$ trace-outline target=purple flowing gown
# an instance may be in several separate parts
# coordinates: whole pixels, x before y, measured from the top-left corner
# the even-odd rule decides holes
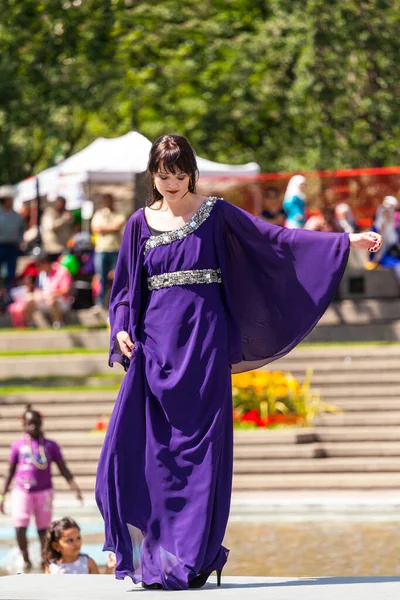
[[[95,497],[105,523],[105,550],[114,551],[117,559],[116,578],[130,576],[134,582],[161,583],[165,589],[185,589],[196,575],[223,567],[229,551],[222,545],[230,508],[233,454],[231,373],[257,368],[284,355],[297,345],[315,325],[331,301],[346,266],[349,248],[349,235],[284,229],[265,223],[220,199],[208,198],[187,225],[154,237],[148,229],[143,210],[137,211],[130,219],[126,227],[117,265],[110,304],[111,332],[110,366],[120,361],[126,372],[110,421],[98,466]],[[121,355],[115,336],[121,330],[127,331],[136,345],[131,361]]]

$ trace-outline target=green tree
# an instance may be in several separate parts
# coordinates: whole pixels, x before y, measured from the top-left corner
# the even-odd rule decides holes
[[[0,179],[14,181],[80,149],[99,135],[116,136],[135,128],[152,139],[166,132],[179,132],[189,137],[199,154],[225,162],[259,161],[264,171],[347,167],[398,164],[397,147],[400,136],[400,63],[398,59],[397,32],[400,18],[396,3],[385,0],[305,0],[301,2],[285,0],[159,0],[156,4],[147,0],[65,0],[53,2],[42,0],[0,0],[2,19],[0,26]]]
[[[115,93],[118,78],[114,63],[112,36],[112,0],[70,1],[58,2],[30,0],[1,0],[0,51],[0,169],[2,180],[15,181],[53,163],[59,157],[68,156],[83,137],[92,114]]]

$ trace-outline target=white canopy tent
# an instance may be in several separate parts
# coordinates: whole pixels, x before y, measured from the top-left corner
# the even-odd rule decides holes
[[[152,143],[147,138],[137,132],[130,132],[126,135],[116,138],[99,138],[81,151],[62,162],[59,166],[61,177],[72,176],[81,177],[83,181],[89,181],[95,183],[122,183],[131,181],[134,175],[145,171],[147,166],[148,158]]]
[[[197,156],[197,161],[200,177],[212,177],[245,176],[259,175],[260,171],[260,167],[257,163],[253,162],[240,165],[231,165],[214,162]]]
[[[62,195],[67,198],[70,209],[80,206],[84,198],[82,184],[86,182],[93,183],[125,183],[133,180],[136,174],[141,173],[146,170],[151,143],[147,138],[137,132],[130,132],[125,135],[117,138],[99,138],[82,150],[59,164],[21,182],[15,186],[16,193],[15,204],[17,208],[25,201],[36,198],[37,179],[41,196],[46,195],[52,200],[58,195]],[[259,165],[253,162],[243,165],[228,165],[214,162],[197,156],[200,177],[219,177],[249,175],[257,175],[260,171]]]

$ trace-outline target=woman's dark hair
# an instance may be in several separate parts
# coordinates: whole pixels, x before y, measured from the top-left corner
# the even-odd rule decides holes
[[[69,529],[75,528],[80,531],[80,528],[76,522],[70,517],[65,517],[52,522],[47,532],[45,542],[43,555],[45,564],[48,564],[53,561],[60,560],[62,556],[53,546],[53,542],[58,542],[62,536],[62,532]]]
[[[37,416],[41,421],[42,417],[41,413],[40,413],[32,408],[32,404],[28,404],[25,406],[25,410],[22,416],[22,418],[24,421],[28,418],[28,414],[30,416]]]
[[[274,195],[275,197],[279,197],[280,193],[279,189],[277,187],[273,186],[268,186],[265,191],[265,196]]]
[[[174,174],[179,171],[183,172],[189,175],[189,191],[195,194],[195,188],[199,173],[194,151],[185,137],[178,135],[165,135],[160,137],[154,142],[150,152],[149,160],[147,170],[152,177],[156,173],[161,165],[168,171]],[[148,203],[150,205],[163,197],[153,185],[151,197]]]

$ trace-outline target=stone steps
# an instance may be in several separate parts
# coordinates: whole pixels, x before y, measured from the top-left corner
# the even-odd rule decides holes
[[[370,457],[389,456],[400,457],[400,441],[371,441],[356,441],[321,442],[313,445],[314,447],[314,453],[319,453],[320,456],[333,457],[355,457],[359,456],[366,457]]]
[[[282,460],[270,459],[237,459],[234,464],[234,473],[247,474],[275,474],[285,476],[288,474],[302,474],[311,473],[322,474],[335,473],[339,474],[354,473],[358,474],[365,473],[386,473],[384,472],[397,473],[400,478],[399,465],[398,457],[337,457],[312,460],[304,458],[295,458]]]
[[[100,418],[109,418],[114,406],[113,402],[93,402],[85,404],[78,404],[71,415],[71,405],[66,403],[53,405],[36,403],[32,406],[41,412],[45,420],[44,426],[47,432],[57,433],[61,429],[73,431],[91,431]],[[327,414],[323,413],[317,416],[314,421],[314,427],[323,428],[328,427],[357,427],[372,426],[376,427],[391,426],[400,426],[400,400],[397,400],[393,407],[385,403],[385,411],[379,410],[379,406],[374,405],[374,410],[368,410],[364,405],[364,410],[358,405],[353,404],[349,411],[342,413]],[[19,431],[21,424],[19,419],[24,411],[24,405],[0,405],[0,433],[6,431]],[[337,402],[336,407],[341,410],[345,408],[342,402]]]
[[[0,351],[20,349],[20,341],[25,349],[37,349],[83,347],[97,347],[91,341],[95,337],[99,337],[103,346],[107,349],[109,336],[108,331],[104,326],[106,314],[98,314],[97,308],[87,310],[77,311],[75,321],[89,324],[90,329],[76,328],[66,328],[56,332],[51,329],[37,330],[15,330],[11,329],[2,333],[0,337]],[[343,300],[332,303],[320,320],[317,330],[329,329],[333,331],[351,326],[383,327],[400,321],[400,304],[397,298],[392,299],[371,299]],[[8,319],[3,326],[10,324]],[[103,325],[104,329],[95,329]],[[377,337],[369,339],[381,339]],[[347,341],[353,339],[348,337]]]
[[[316,417],[313,424],[319,430],[325,427],[358,427],[362,428],[366,426],[372,426],[376,428],[390,426],[400,426],[400,411],[392,411],[388,412],[384,411],[367,412],[361,411],[354,411],[349,413],[329,414],[321,414]]]
[[[74,403],[72,408],[70,402],[54,403],[55,404],[36,402],[32,404],[35,410],[41,411],[43,418],[46,420],[45,425],[46,427],[48,418],[53,417],[61,418],[62,417],[70,417],[73,410],[74,417],[88,417],[96,419],[105,415],[110,415],[113,409],[115,402],[107,401],[96,401],[94,398],[92,401],[83,403],[82,401]],[[20,417],[24,411],[24,404],[20,405],[6,405],[2,404],[0,399],[0,423],[4,419],[11,417]]]
[[[365,458],[376,457],[400,457],[400,441],[387,441],[383,440],[377,441],[345,442],[317,442],[305,444],[285,443],[278,439],[276,444],[245,444],[235,443],[234,453],[237,460],[246,459],[267,460],[301,458],[315,459],[348,457],[353,458],[361,457]],[[98,460],[104,436],[103,432],[98,433],[80,437],[76,436],[69,439],[64,436],[60,438],[61,434],[57,434],[57,439],[62,447],[63,453],[68,461],[81,460],[83,454],[87,460]],[[0,442],[0,461],[7,461],[9,454],[9,446],[11,442],[2,438]],[[11,440],[15,439],[14,435]]]
[[[295,447],[298,445],[302,445],[306,446],[315,441],[315,433],[313,429],[287,429],[252,431],[235,431],[234,437],[236,446],[241,446],[249,448],[261,445],[267,449],[278,445],[289,447]],[[56,440],[62,448],[81,447],[96,447],[102,445],[104,437],[104,432],[98,431],[77,431],[74,429],[68,430],[63,427],[50,431],[46,425],[45,433],[48,438]],[[21,434],[22,436],[21,427],[16,431],[11,431],[6,429],[0,433],[0,448],[8,448],[11,443]]]
[[[379,383],[379,396],[377,395],[377,391],[375,387],[371,385],[365,385],[361,384],[354,387],[349,385],[344,391],[342,387],[336,386],[327,386],[324,388],[323,399],[327,401],[333,401],[339,398],[347,399],[353,401],[367,399],[386,398],[384,399],[400,398],[400,385],[391,383],[393,384]]]
[[[89,349],[96,348],[107,350],[109,342],[109,331],[106,329],[94,329],[88,330],[82,329],[78,330],[65,328],[57,331],[51,330],[10,330],[10,332],[2,332],[0,336],[0,352],[27,351],[59,350],[78,349]]]
[[[396,356],[376,357],[372,362],[370,357],[360,358],[354,358],[350,356],[334,358],[316,361],[314,357],[301,358],[297,357],[292,359],[290,354],[289,357],[279,360],[276,365],[280,370],[293,372],[293,371],[305,373],[306,369],[310,366],[310,361],[313,360],[313,370],[318,373],[341,372],[362,372],[366,370],[376,373],[393,371],[399,369],[400,355]],[[272,370],[274,363],[267,369]]]
[[[74,464],[83,460],[89,464],[93,461],[97,463],[100,453],[102,445],[103,437],[100,440],[98,437],[96,443],[90,446],[84,445],[80,445],[68,446],[62,443],[61,447],[64,457],[68,463]],[[9,451],[9,445],[5,446],[0,446],[0,464],[2,465],[8,461]],[[5,472],[0,469],[0,472]]]
[[[328,458],[316,460],[310,460],[306,458],[272,459],[244,459],[236,457],[234,464],[234,474],[270,474],[285,477],[294,474],[314,474],[318,475],[325,474],[344,474],[353,473],[357,475],[365,473],[392,473],[400,475],[399,470],[399,462],[397,457],[354,457]],[[73,459],[65,453],[65,458],[74,476],[96,476],[98,457],[91,459],[81,457]],[[0,461],[0,470],[4,473],[7,469],[7,461]],[[57,467],[53,465],[52,471],[55,476],[58,472]]]
[[[366,360],[359,364],[346,362],[338,363],[318,361],[315,357],[309,357],[300,365],[282,360],[277,362],[270,366],[269,370],[276,370],[289,371],[301,381],[304,377],[307,368],[313,366],[312,386],[323,387],[337,385],[359,385],[365,383],[379,384],[384,383],[391,383],[400,384],[400,355],[397,359],[389,359],[381,365]],[[0,362],[0,379],[11,378],[30,378],[51,376],[55,377],[87,377],[95,375],[113,375],[108,365],[106,352],[92,354],[73,354],[18,356],[2,356]],[[115,375],[120,376],[124,374],[118,365],[115,369]]]
[[[74,389],[67,391],[51,388],[45,391],[13,392],[2,394],[0,386],[0,407],[9,405],[22,406],[28,403],[44,407],[52,405],[74,404],[75,411],[81,403],[94,403],[115,402],[118,392],[118,380],[97,379],[94,385],[89,386],[85,389]],[[378,396],[375,387],[363,385],[355,387],[348,386],[345,390],[338,386],[324,387],[322,399],[327,402],[332,402],[336,404],[345,402],[349,408],[363,402],[373,410],[375,405],[382,410],[382,398],[385,398],[384,410],[387,402],[389,406],[394,406],[396,401],[400,400],[400,384],[381,384]],[[108,390],[103,387],[113,385],[115,389]]]
[[[92,406],[92,410],[96,411],[96,405],[101,406],[104,404],[114,404],[118,393],[118,389],[112,390],[105,390],[94,388],[89,388],[86,390],[73,390],[69,391],[57,390],[22,393],[10,393],[2,395],[0,390],[0,414],[3,414],[3,410],[13,409],[19,415],[21,410],[27,403],[31,403],[38,409],[52,410],[56,411],[64,406],[69,406],[73,405],[74,412],[79,410],[83,406]]]
[[[233,491],[271,491],[302,490],[306,491],[321,490],[398,490],[400,486],[400,473],[391,472],[379,473],[288,473],[234,474],[233,481]],[[83,492],[93,493],[95,482],[95,475],[78,475],[76,479]],[[63,491],[68,490],[69,486],[61,476],[57,474],[53,477],[56,490]]]
[[[328,342],[337,343],[342,343],[350,340],[353,342],[367,342],[374,341],[387,342],[389,341],[396,342],[400,341],[400,320],[391,320],[387,322],[379,321],[374,323],[344,324],[328,325],[318,324],[304,340],[308,343],[324,343]]]
[[[364,400],[360,399],[353,399],[329,398],[324,394],[322,400],[335,405],[338,409],[343,410],[345,414],[323,415],[319,417],[318,426],[328,423],[332,420],[332,424],[339,424],[343,418],[343,425],[356,424],[357,420],[364,425],[365,418],[377,424],[384,419],[395,419],[394,424],[399,424],[400,412],[400,398],[385,398],[383,408],[381,397]],[[29,400],[34,408],[43,414],[43,418],[56,417],[69,417],[72,409],[75,416],[97,417],[111,414],[118,392],[113,390],[111,399],[105,395],[98,399],[95,394],[83,400],[77,400],[71,396],[71,400],[56,398],[54,402],[50,401],[45,402],[33,399]],[[0,420],[11,417],[17,418],[21,416],[27,403],[25,399],[18,403],[4,403],[0,395]]]
[[[305,491],[330,490],[398,490],[400,486],[400,473],[328,473],[310,474],[306,473],[294,474],[240,474],[234,475],[233,482],[233,487],[234,491],[244,491],[301,490]]]
[[[325,414],[318,417],[313,428],[235,431],[234,491],[319,490],[354,490],[397,489],[400,481],[400,345],[375,345],[359,346],[301,346],[285,358],[268,366],[269,370],[290,371],[302,381],[308,367],[313,367],[312,388],[320,392],[324,401],[343,409],[343,413],[333,415]],[[24,377],[28,386],[87,385],[87,389],[64,391],[55,387],[39,392],[23,390],[8,394],[0,392],[0,472],[6,469],[10,443],[20,435],[21,427],[20,417],[26,403],[30,402],[44,414],[44,428],[47,436],[56,440],[61,445],[66,460],[84,492],[93,493],[97,463],[105,433],[94,431],[99,418],[108,416],[112,411],[118,391],[104,387],[119,384],[124,374],[118,366],[111,372],[107,364],[108,331],[104,330],[62,332],[12,332],[0,335],[0,351],[52,349],[52,355],[8,356],[0,358],[0,384],[11,387],[13,377],[16,382]],[[350,326],[368,327],[362,324],[369,313],[384,325],[384,314],[400,319],[400,304],[365,304],[358,315],[353,304],[341,305],[342,314],[331,307],[321,327],[341,328],[340,323],[350,321]],[[71,349],[99,349],[96,353],[57,354],[57,350]],[[69,488],[54,468],[56,490],[64,491]],[[103,373],[115,377],[102,377]]]
[[[293,444],[259,445],[244,445],[236,444],[234,451],[236,459],[281,459],[304,458],[313,458],[319,447],[318,444],[311,444],[297,445]],[[77,445],[69,446],[64,443],[62,446],[63,454],[68,462],[73,463],[81,461],[83,455],[86,461],[97,461],[100,454],[103,438],[97,437],[97,443],[91,446],[83,446]],[[0,446],[0,463],[8,460],[9,452],[9,445]]]
[[[376,372],[370,371],[366,372],[360,371],[329,373],[314,372],[311,386],[314,388],[318,388],[322,389],[329,387],[345,388],[358,386],[367,383],[375,388],[380,388],[382,384],[388,384],[392,383],[396,384],[400,384],[400,368],[397,372],[396,370],[386,372],[382,371]],[[301,378],[300,373],[292,372],[295,377],[297,376]]]
[[[317,348],[301,347],[279,361],[270,365],[269,370],[291,371],[296,378],[303,379],[307,368],[311,366],[314,370],[313,385],[325,386],[339,383],[358,384],[375,380],[400,384],[400,375],[398,367],[400,363],[400,345],[347,347],[333,347]],[[106,349],[102,350],[104,333],[102,332],[96,339],[91,340],[92,348],[99,348],[99,353],[83,353],[57,354],[57,349],[51,355],[2,356],[0,362],[0,379],[15,377],[23,377],[27,378],[52,376],[63,377],[87,377],[92,375],[114,374],[118,377],[123,376],[123,371],[117,366],[114,373],[108,367]],[[70,347],[86,349],[90,341],[86,338],[79,342],[69,341]],[[21,351],[25,345],[20,339],[17,349]],[[57,341],[53,339],[48,341],[49,346]]]
[[[382,406],[382,397],[377,398],[361,399],[358,398],[354,399],[346,399],[336,398],[328,399],[325,393],[322,400],[325,402],[334,403],[337,407],[341,409],[346,413],[360,413],[364,412],[373,413],[371,412],[380,413],[383,409],[385,413],[390,413],[400,411],[400,397],[390,398],[384,398],[384,406]]]
[[[29,401],[35,409],[42,413],[44,418],[52,416],[69,416],[72,409],[75,415],[97,416],[101,415],[110,414],[115,404],[117,392],[115,390],[115,395],[113,399],[96,400],[95,397],[86,399],[85,402],[77,400],[66,401],[61,399],[53,402],[44,402],[30,398]],[[327,403],[332,404],[339,409],[347,413],[360,413],[364,412],[373,413],[377,413],[382,412],[381,397],[366,400],[360,399],[353,399],[329,398],[324,394],[322,400]],[[15,404],[4,403],[0,395],[0,418],[11,417],[20,417],[24,411],[27,401],[23,401]],[[394,413],[400,410],[400,398],[384,398],[384,413]]]
[[[285,444],[265,445],[261,444],[247,445],[241,445],[236,442],[235,447],[235,459],[254,459],[258,460],[263,459],[273,460],[277,459],[302,458],[316,459],[349,457],[351,459],[361,457],[365,458],[392,457],[400,457],[400,438],[399,441],[389,441],[383,440],[379,441],[343,442],[313,442],[306,444]],[[320,460],[321,464],[325,464],[325,460]]]
[[[320,321],[320,325],[361,324],[368,324],[372,322],[383,322],[396,320],[400,319],[400,305],[397,298],[390,300],[364,300],[360,299],[356,301],[352,300],[344,300],[332,303],[328,308]]]
[[[61,431],[49,432],[46,428],[45,433],[46,437],[56,440],[58,442],[62,449],[73,448],[75,447],[79,449],[83,448],[85,452],[87,448],[100,448],[103,442],[104,436],[104,431],[84,432],[67,431],[63,428]],[[22,435],[21,426],[19,431],[6,431],[0,432],[0,449],[9,449],[11,443],[16,439]]]
[[[87,332],[72,332],[67,335],[61,332],[50,332],[41,334],[36,338],[34,333],[18,334],[6,334],[8,339],[4,339],[4,334],[0,334],[0,352],[4,353],[17,351],[21,353],[25,350],[27,354],[38,355],[43,351],[66,352],[74,350],[97,350],[101,353],[108,354],[109,332],[101,330],[95,330],[91,333]],[[374,358],[379,361],[387,358],[400,356],[400,343],[372,343],[366,344],[334,344],[330,345],[308,344],[301,344],[285,357],[278,362],[282,363],[290,359],[296,362],[316,358],[322,363],[334,360],[345,360],[361,361],[367,358]],[[28,344],[29,340],[36,343]]]
[[[331,443],[342,442],[380,442],[389,441],[396,442],[400,440],[400,427],[393,426],[377,427],[366,426],[362,427],[337,427],[332,426],[328,427],[322,427],[315,430],[316,441],[323,443],[327,442]],[[399,464],[399,471],[400,469],[400,462]]]
[[[101,413],[96,416],[81,416],[73,414],[72,415],[70,410],[70,415],[61,419],[59,417],[51,416],[47,417],[44,425],[45,427],[46,434],[54,437],[60,430],[67,431],[88,433],[94,429],[97,421],[101,414]],[[16,418],[9,418],[5,417],[0,419],[0,434],[3,432],[19,432],[21,429],[21,422]]]
[[[40,355],[9,357],[1,357],[0,364],[0,378],[21,377],[30,378],[34,377],[55,376],[86,376],[100,374],[110,373],[110,369],[108,365],[106,352],[95,354],[68,354]]]

